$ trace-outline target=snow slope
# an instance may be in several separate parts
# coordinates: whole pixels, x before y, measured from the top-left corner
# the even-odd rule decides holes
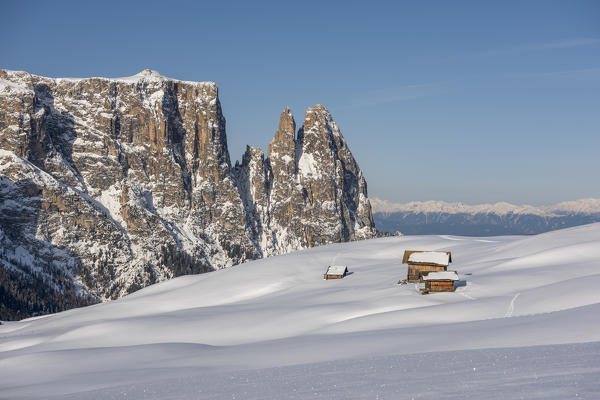
[[[532,236],[509,236],[480,238],[449,236],[405,236],[331,245],[246,263],[229,269],[162,282],[115,301],[38,318],[0,325],[0,398],[5,399],[235,399],[325,399],[470,398],[600,398],[600,223]],[[460,272],[457,292],[421,296],[414,285],[396,285],[406,274],[406,266],[400,263],[404,250],[452,250],[453,268]],[[326,267],[333,264],[347,265],[351,273],[342,280],[322,280]]]

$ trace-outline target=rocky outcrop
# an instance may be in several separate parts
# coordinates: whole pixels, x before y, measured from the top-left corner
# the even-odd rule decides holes
[[[27,282],[76,300],[52,310],[92,301],[114,299],[155,282],[183,274],[200,273],[237,264],[249,260],[322,244],[372,237],[375,233],[364,177],[327,109],[320,105],[307,110],[303,125],[297,134],[293,117],[288,108],[281,115],[280,124],[266,157],[261,150],[249,146],[240,163],[232,167],[228,151],[225,126],[216,84],[209,82],[187,82],[168,79],[149,69],[128,78],[51,79],[20,72],[0,70],[0,268],[11,275],[10,281]],[[23,290],[3,283],[7,299]],[[48,311],[34,301],[29,303],[29,313]]]
[[[269,147],[269,157],[273,174],[273,180],[270,198],[273,210],[271,221],[274,231],[282,230],[289,234],[278,237],[277,245],[280,249],[293,248],[299,245],[309,247],[337,241],[349,241],[373,236],[374,231],[370,205],[367,199],[367,191],[366,182],[342,135],[327,109],[320,104],[306,111],[304,122],[295,139],[293,133],[295,125],[288,108],[282,113],[278,130]]]
[[[296,136],[294,119],[288,107],[282,112],[278,128],[270,145],[267,159],[261,150],[248,146],[241,163],[235,169],[240,194],[244,202],[250,227],[257,241],[255,246],[267,254],[278,254],[300,248],[311,247],[328,243],[354,240],[372,237],[375,233],[371,210],[367,195],[366,182],[342,135],[327,109],[320,104],[306,111],[304,123]]]

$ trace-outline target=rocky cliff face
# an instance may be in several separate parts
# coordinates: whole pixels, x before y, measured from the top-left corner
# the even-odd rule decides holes
[[[225,124],[215,83],[170,80],[149,69],[129,78],[52,79],[19,72],[0,70],[0,269],[3,275],[0,319],[57,310],[95,301],[114,299],[155,282],[183,274],[200,273],[237,264],[249,260],[322,244],[373,237],[375,231],[364,177],[327,109],[320,105],[307,110],[305,120],[297,135],[293,116],[288,108],[281,115],[280,124],[266,158],[261,150],[248,147],[240,163],[232,167],[227,147]],[[44,302],[53,295],[57,301]],[[14,309],[26,310],[17,315]]]
[[[366,182],[343,137],[325,106],[318,105],[306,111],[304,122],[295,139],[291,133],[295,124],[293,118],[287,109],[282,114],[278,131],[269,146],[269,157],[273,174],[271,201],[274,210],[272,221],[274,229],[281,227],[291,233],[288,237],[282,237],[279,241],[280,248],[297,248],[296,240],[300,240],[303,246],[314,246],[336,241],[346,241],[369,237],[373,234],[373,223],[370,205],[367,199]]]

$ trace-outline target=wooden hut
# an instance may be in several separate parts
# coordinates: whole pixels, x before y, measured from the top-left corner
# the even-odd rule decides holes
[[[326,273],[324,274],[324,278],[325,280],[332,279],[341,279],[347,275],[348,271],[347,267],[345,266],[328,266]]]
[[[449,264],[452,260],[450,251],[443,252],[437,251],[406,250],[403,259],[403,264],[408,264],[407,282],[421,282],[423,276],[433,271],[446,271]]]
[[[425,283],[425,287],[421,294],[425,294],[439,292],[454,292],[455,288],[454,286],[454,282],[459,280],[458,275],[455,271],[435,271],[427,274],[423,279]]]

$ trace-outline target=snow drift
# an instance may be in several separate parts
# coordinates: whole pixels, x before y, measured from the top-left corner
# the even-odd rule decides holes
[[[0,398],[146,399],[151,398],[337,399],[360,398],[500,398],[597,398],[600,394],[600,290],[600,223],[527,237],[509,236],[480,238],[448,236],[394,237],[331,245],[255,261],[219,271],[161,282],[115,301],[0,326]],[[450,250],[460,278],[456,292],[421,296],[414,285],[396,285],[408,272],[401,261],[404,250],[414,248],[433,251]],[[342,280],[322,280],[323,269],[332,264],[346,264],[352,273]]]

